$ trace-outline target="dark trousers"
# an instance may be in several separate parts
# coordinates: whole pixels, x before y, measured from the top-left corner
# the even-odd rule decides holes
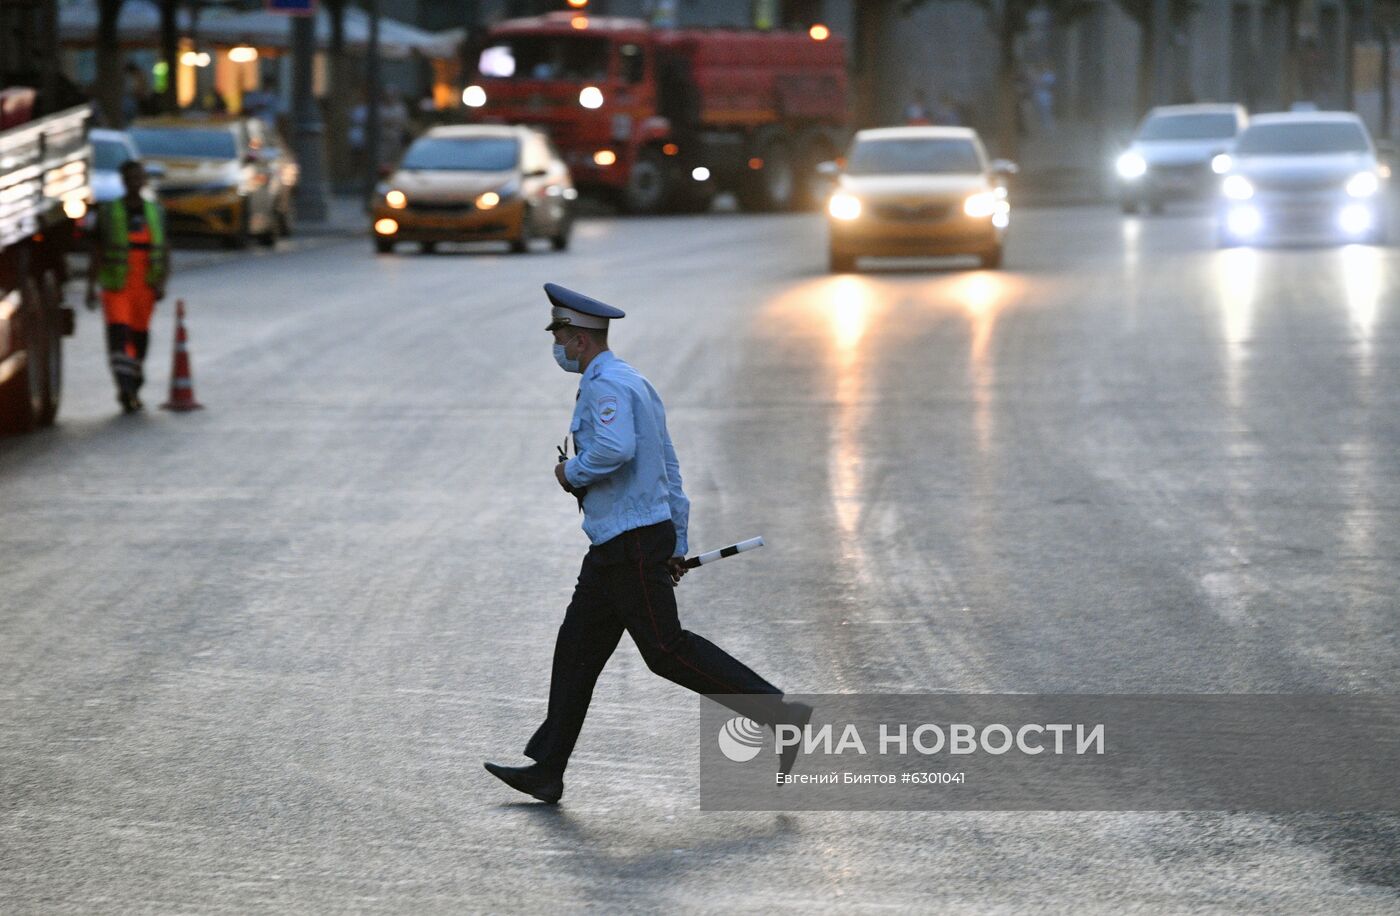
[[[573,750],[584,721],[596,680],[626,629],[652,671],[694,692],[712,695],[737,712],[766,725],[781,721],[782,692],[711,642],[680,627],[673,588],[666,564],[675,546],[675,528],[670,521],[628,531],[603,544],[593,546],[584,559],[574,594],[558,633],[554,655],[547,718],[527,744],[526,753],[548,771],[562,773]]]
[[[135,396],[144,383],[143,365],[149,341],[149,332],[138,331],[125,324],[112,323],[106,326],[107,347],[110,367],[120,395]]]

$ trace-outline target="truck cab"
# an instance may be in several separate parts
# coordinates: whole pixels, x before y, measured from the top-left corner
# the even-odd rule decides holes
[[[747,209],[783,209],[812,202],[817,164],[833,157],[848,137],[844,48],[839,39],[817,40],[804,33],[725,29],[658,29],[642,20],[562,12],[499,23],[473,49],[477,70],[462,96],[471,121],[535,125],[547,131],[562,152],[580,188],[604,192],[633,212],[705,209],[719,190],[732,190]]]

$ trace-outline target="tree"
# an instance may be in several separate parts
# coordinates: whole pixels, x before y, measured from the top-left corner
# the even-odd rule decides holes
[[[1140,38],[1137,80],[1137,106],[1139,113],[1144,112],[1152,105],[1154,97],[1154,50],[1157,39],[1154,11],[1154,0],[1116,0],[1121,10],[1138,25]],[[1185,25],[1200,6],[1197,0],[1168,0],[1169,35]]]
[[[96,99],[105,123],[117,127],[124,126],[122,103],[125,84],[118,30],[118,21],[123,0],[99,0],[98,5],[99,16],[96,40]]]
[[[1093,0],[972,0],[986,14],[988,27],[996,39],[998,48],[996,124],[996,146],[999,156],[1015,157],[1018,148],[1017,113],[1020,103],[1020,94],[1017,88],[1020,64],[1017,52],[1018,39],[1027,31],[1030,11],[1039,5],[1047,8],[1057,25],[1068,24],[1097,5]],[[905,14],[933,0],[899,0],[900,12]]]

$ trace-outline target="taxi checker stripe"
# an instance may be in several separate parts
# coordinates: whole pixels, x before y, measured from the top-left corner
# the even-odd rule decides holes
[[[685,565],[689,568],[693,568],[763,546],[765,542],[761,535],[717,550],[704,553],[686,560]]]

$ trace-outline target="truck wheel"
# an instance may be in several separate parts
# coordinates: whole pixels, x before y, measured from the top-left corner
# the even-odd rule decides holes
[[[984,269],[998,269],[1002,266],[1004,253],[1004,249],[1003,245],[999,244],[992,248],[987,250],[978,255],[980,266]]]
[[[852,272],[855,270],[856,260],[854,256],[838,252],[834,249],[830,249],[829,254],[828,266],[830,272],[835,273]]]
[[[763,160],[762,168],[747,172],[736,193],[739,202],[743,209],[756,212],[785,210],[791,208],[794,202],[796,185],[791,145],[782,136],[774,136],[757,146],[757,156]]]
[[[665,208],[671,195],[671,181],[669,171],[661,155],[654,150],[646,149],[641,152],[632,166],[622,197],[623,206],[629,213],[644,214],[659,213]]]
[[[63,378],[62,343],[63,331],[59,325],[63,301],[62,287],[54,271],[46,271],[41,281],[40,290],[45,317],[46,341],[45,375],[44,380],[42,408],[37,421],[39,426],[50,426],[55,421],[61,402]]]
[[[32,276],[25,275],[20,284],[21,301],[18,313],[26,358],[26,370],[12,377],[0,390],[0,431],[8,433],[26,432],[41,424],[45,410],[48,384],[48,366],[51,350],[49,338],[56,330],[52,321],[47,321],[41,303],[39,288]]]

